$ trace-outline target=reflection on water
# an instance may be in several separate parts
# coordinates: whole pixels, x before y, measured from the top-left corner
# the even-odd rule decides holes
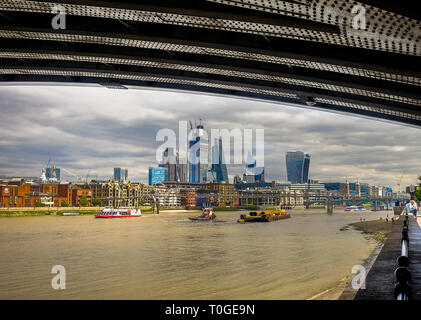
[[[293,212],[291,219],[271,223],[251,224],[237,224],[240,212],[217,213],[218,222],[192,222],[187,219],[189,213],[170,213],[131,219],[95,219],[91,216],[69,217],[30,217],[0,218],[0,299],[305,299],[333,286],[343,278],[351,273],[352,266],[363,263],[375,246],[374,242],[366,240],[359,232],[352,230],[343,232],[338,229],[346,224],[358,221],[361,214],[347,214],[339,212],[329,216],[321,212],[311,213],[303,212]],[[51,269],[53,265],[64,265],[67,275],[66,290],[57,291],[51,288]],[[387,213],[364,212],[362,216],[372,220],[384,217]]]

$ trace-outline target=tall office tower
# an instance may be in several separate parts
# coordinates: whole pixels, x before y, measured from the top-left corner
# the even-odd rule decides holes
[[[168,180],[168,169],[163,167],[154,168],[150,167],[149,170],[149,174],[148,181],[149,185],[153,186],[154,185],[158,183],[161,183]]]
[[[264,167],[257,167],[256,165],[256,161],[253,157],[251,153],[249,151],[246,163],[246,167],[245,172],[243,176],[243,180],[248,183],[263,182],[265,181],[265,178]]]
[[[177,181],[177,165],[178,165],[176,156],[173,148],[167,148],[164,152],[163,156],[164,156],[163,162],[158,166],[161,167],[166,168],[168,171],[167,181]]]
[[[168,172],[168,181],[177,181],[177,165],[178,165],[176,156],[173,149],[171,149],[171,152],[168,157],[168,166],[167,164]]]
[[[161,168],[166,168],[168,172],[167,178],[166,182],[167,181],[188,182],[188,163],[180,163],[180,156],[179,152],[175,152],[174,148],[167,148],[163,154],[163,159],[159,166]]]
[[[56,175],[56,179],[59,180],[61,180],[61,172],[60,168],[55,168]]]
[[[293,184],[300,184],[308,182],[310,162],[310,155],[307,154],[300,151],[288,151],[286,154],[286,160],[287,174],[288,180]]]
[[[166,163],[168,156],[168,148],[163,152],[161,161],[158,163],[158,167],[163,168],[165,168],[167,164],[167,161]]]
[[[219,183],[229,183],[228,173],[227,168],[224,157],[223,150],[222,139],[221,137],[217,140],[216,138],[214,146],[212,148],[212,162],[211,171],[214,172],[215,177],[215,181]]]
[[[191,137],[189,141],[189,182],[201,183],[207,181],[209,164],[209,144],[207,134],[204,130],[204,127],[201,120],[200,124],[195,127],[192,131]]]
[[[114,181],[121,183],[127,183],[128,181],[128,169],[126,168],[127,169],[118,168],[114,168]]]
[[[247,157],[245,173],[244,176],[249,178],[244,179],[246,180],[246,182],[254,183],[254,171],[256,167],[256,160],[253,158],[251,153],[249,152]]]
[[[176,181],[179,182],[189,182],[188,175],[188,164],[186,163],[180,163],[180,156],[178,152],[177,151],[176,160],[177,165],[176,168]]]

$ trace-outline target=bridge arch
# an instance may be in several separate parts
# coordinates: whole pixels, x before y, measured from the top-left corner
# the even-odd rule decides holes
[[[352,30],[351,3],[345,0],[336,1],[306,0],[296,2],[252,0],[235,1],[225,0],[145,0],[141,2],[112,0],[102,1],[61,0],[67,15],[65,30],[55,30],[51,27],[53,0],[21,1],[1,0],[0,5],[0,84],[51,83],[97,84],[110,88],[146,87],[218,94],[292,104],[334,112],[341,112],[379,119],[395,121],[415,126],[421,125],[421,18],[406,0],[407,5],[399,6],[388,0],[383,1],[361,0],[361,4],[373,14],[367,16],[367,30]]]

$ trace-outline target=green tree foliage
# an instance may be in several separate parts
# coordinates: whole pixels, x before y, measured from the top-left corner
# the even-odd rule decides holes
[[[61,207],[70,207],[70,204],[65,201],[62,201],[61,203]]]
[[[101,202],[100,199],[96,198],[95,197],[92,201],[92,205],[95,206],[100,206]]]
[[[40,202],[36,202],[35,205],[35,207],[46,207],[46,205],[45,204]]]
[[[89,202],[86,197],[87,196],[82,196],[79,201],[79,204],[82,206],[86,206],[90,203]]]
[[[421,201],[421,188],[418,188],[415,193],[414,195],[414,199],[417,201]]]
[[[419,186],[414,195],[414,199],[417,201],[421,201],[421,176],[418,176],[418,180],[419,180],[418,186]]]

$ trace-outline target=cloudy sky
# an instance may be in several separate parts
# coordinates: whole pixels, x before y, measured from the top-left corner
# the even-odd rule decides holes
[[[103,88],[84,87],[2,86],[0,90],[0,175],[15,175],[38,176],[50,157],[54,164],[74,174],[102,178],[111,177],[114,167],[128,167],[131,181],[147,182],[147,168],[156,165],[155,153],[161,142],[156,141],[156,133],[164,127],[178,131],[178,122],[203,118],[206,128],[224,129],[265,129],[265,163],[267,180],[285,180],[285,152],[292,149],[308,152],[311,156],[310,177],[325,182],[344,181],[347,177],[352,181],[357,179],[372,184],[395,185],[405,169],[403,184],[415,183],[416,177],[420,173],[421,145],[421,130],[396,124],[263,102],[187,93],[143,90],[115,90]],[[229,167],[230,178],[243,172],[242,166]],[[74,178],[62,170],[62,175],[70,179]]]

